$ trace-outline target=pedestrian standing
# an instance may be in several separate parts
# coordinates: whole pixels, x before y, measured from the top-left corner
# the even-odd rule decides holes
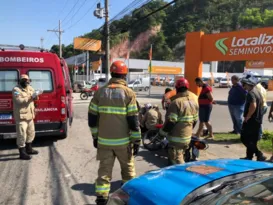
[[[263,118],[266,113],[268,108],[267,107],[267,93],[266,89],[262,86],[260,82],[256,85],[257,90],[260,92],[260,93],[262,97],[263,101],[262,115],[262,119],[261,126],[259,134],[259,139],[261,139],[263,135]]]
[[[202,88],[201,92],[198,98],[199,108],[199,126],[198,130],[196,134],[197,137],[201,137],[201,136],[203,132],[204,124],[207,128],[209,133],[209,137],[213,139],[214,139],[213,131],[212,126],[210,122],[210,117],[212,109],[212,105],[214,102],[213,100],[212,89],[210,86],[203,82],[201,78],[197,77],[195,80],[195,82],[197,86]]]
[[[34,90],[30,85],[30,80],[27,74],[21,74],[19,84],[13,88],[12,94],[13,98],[13,110],[14,118],[16,123],[17,141],[17,145],[19,149],[20,159],[25,160],[30,160],[32,154],[38,154],[38,152],[32,148],[32,143],[35,137],[35,128],[34,124],[35,112],[34,100],[38,98]]]
[[[161,103],[162,103],[162,109],[167,111],[171,101],[170,100],[168,97],[167,99],[165,95],[169,92],[173,90],[170,88],[166,88],[165,90],[165,94],[163,95]]]
[[[173,98],[168,110],[167,115],[167,120],[164,124],[163,128],[160,130],[159,134],[161,137],[165,137],[168,135],[169,144],[168,147],[168,157],[170,165],[175,164],[180,164],[184,163],[184,158],[183,158],[185,150],[187,149],[191,140],[193,130],[193,126],[196,122],[198,118],[198,104],[194,96],[188,93],[189,83],[186,79],[181,77],[177,80],[175,85],[177,93]]]
[[[268,117],[269,122],[272,122],[273,120],[273,103],[272,101],[271,105]],[[273,137],[272,139],[272,155],[269,161],[272,162],[273,162]]]
[[[243,77],[246,78],[250,78],[250,77],[256,80],[257,82],[256,87],[259,93],[261,94],[263,102],[262,117],[261,127],[259,133],[259,139],[261,139],[263,135],[263,124],[262,126],[263,120],[263,116],[266,114],[267,110],[267,93],[266,89],[262,86],[260,82],[258,82],[259,80],[255,74],[255,73],[251,71],[248,71],[244,73]]]
[[[104,205],[107,203],[110,190],[110,185],[115,158],[117,158],[120,164],[123,183],[124,183],[136,176],[133,156],[138,153],[141,136],[138,118],[138,111],[135,92],[128,88],[125,80],[128,72],[128,69],[124,62],[120,61],[114,61],[110,68],[111,76],[109,83],[98,90],[91,101],[89,106],[88,121],[92,134],[94,147],[97,148],[97,160],[100,161],[98,173],[98,178],[96,179],[95,190],[97,196],[96,203],[99,205]]]
[[[246,157],[242,159],[246,159],[251,160],[253,159],[253,155],[255,154],[257,158],[257,161],[265,161],[266,159],[262,152],[258,149],[257,145],[259,138],[259,134],[261,126],[262,118],[263,100],[261,95],[255,86],[256,86],[257,82],[256,78],[251,76],[247,76],[247,77],[242,78],[242,84],[244,89],[248,91],[248,93],[246,99],[245,107],[244,112],[244,121],[242,126],[241,135],[241,139],[242,143],[246,146]]]
[[[229,92],[228,99],[228,106],[231,117],[233,124],[233,131],[229,133],[236,134],[240,134],[243,122],[243,115],[246,97],[247,92],[245,91],[239,81],[239,77],[235,75],[231,77],[232,86]]]

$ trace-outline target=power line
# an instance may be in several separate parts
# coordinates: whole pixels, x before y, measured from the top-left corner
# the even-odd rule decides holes
[[[110,23],[120,18],[117,17],[123,16],[129,13],[133,10],[137,8],[140,5],[146,4],[152,0],[136,0],[134,1],[126,7],[114,17],[110,20]]]
[[[87,12],[76,22],[72,25],[66,28],[65,30],[69,30],[70,29],[79,23],[91,10],[92,12],[92,8],[101,0],[97,0]]]
[[[119,16],[122,15],[120,14],[125,12],[122,12],[123,11],[126,9],[127,11],[127,8],[131,8],[128,13],[132,12],[130,11],[136,9],[136,4],[137,6],[142,5],[142,7],[141,8],[146,5],[147,5],[148,1],[149,2],[153,0],[144,0],[138,1],[140,0],[135,0],[124,9],[118,14],[113,18],[116,18],[116,16]],[[83,45],[83,47],[88,46],[90,46],[94,44],[96,42],[88,42],[87,44]],[[103,27],[104,29],[105,24],[104,24],[98,29],[96,30],[101,31],[102,31]],[[144,1],[147,4],[143,4]],[[109,26],[111,26],[110,24]],[[110,21],[111,23],[111,20]]]
[[[134,22],[131,23],[131,26],[127,27],[129,28],[125,30],[120,30],[122,29],[115,31],[119,33],[124,33],[129,31],[129,30],[137,25],[137,24],[146,19],[152,15],[162,10],[163,10],[177,1],[179,0],[174,0],[170,2],[159,8],[154,11],[151,12],[145,16],[138,19]]]
[[[63,24],[67,18],[76,6],[78,4],[79,0],[76,1],[78,2],[76,2],[68,13],[62,21]]]
[[[59,19],[59,18],[65,9],[68,4],[68,2],[71,0],[66,0],[66,2],[65,2],[63,7],[62,5],[62,9],[60,11],[57,19]],[[50,34],[53,34],[51,33],[47,33],[47,37],[45,39],[45,45],[50,44],[52,40],[52,36],[50,39],[51,40],[48,40],[50,36]],[[57,26],[53,29],[57,29],[59,27]],[[47,42],[51,41],[50,42],[50,43]]]
[[[74,14],[75,15],[71,15],[73,16],[68,20],[67,19],[67,24],[71,19],[72,21],[73,17],[75,17],[75,16],[85,4],[87,1],[88,0],[84,0],[84,2],[82,4]]]

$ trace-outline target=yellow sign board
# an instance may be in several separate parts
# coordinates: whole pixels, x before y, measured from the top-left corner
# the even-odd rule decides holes
[[[89,51],[99,51],[101,48],[101,42],[100,40],[84,38],[74,38],[74,49]]]
[[[152,66],[151,73],[156,74],[181,74],[182,72],[182,68],[178,67],[174,67],[162,66]]]

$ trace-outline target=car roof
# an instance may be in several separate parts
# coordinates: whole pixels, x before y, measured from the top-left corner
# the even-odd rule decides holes
[[[273,170],[273,163],[257,162],[248,160],[226,159],[220,159],[216,160],[209,160],[194,162],[178,165],[168,167],[147,173],[128,182],[121,188],[130,195],[135,195],[134,198],[139,198],[152,199],[155,204],[180,204],[185,197],[194,190],[212,181],[225,177],[237,174],[244,172],[256,170],[271,169]],[[204,173],[210,170],[212,173]],[[195,171],[199,169],[202,173]]]

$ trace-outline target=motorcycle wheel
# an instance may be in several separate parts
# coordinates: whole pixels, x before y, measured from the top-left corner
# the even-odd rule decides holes
[[[80,98],[83,100],[87,100],[88,98],[88,94],[86,92],[82,92],[80,95]]]
[[[156,151],[162,149],[162,146],[161,141],[163,141],[159,138],[158,134],[158,130],[151,130],[147,131],[144,135],[142,139],[142,141],[144,148],[148,149],[150,151]]]

